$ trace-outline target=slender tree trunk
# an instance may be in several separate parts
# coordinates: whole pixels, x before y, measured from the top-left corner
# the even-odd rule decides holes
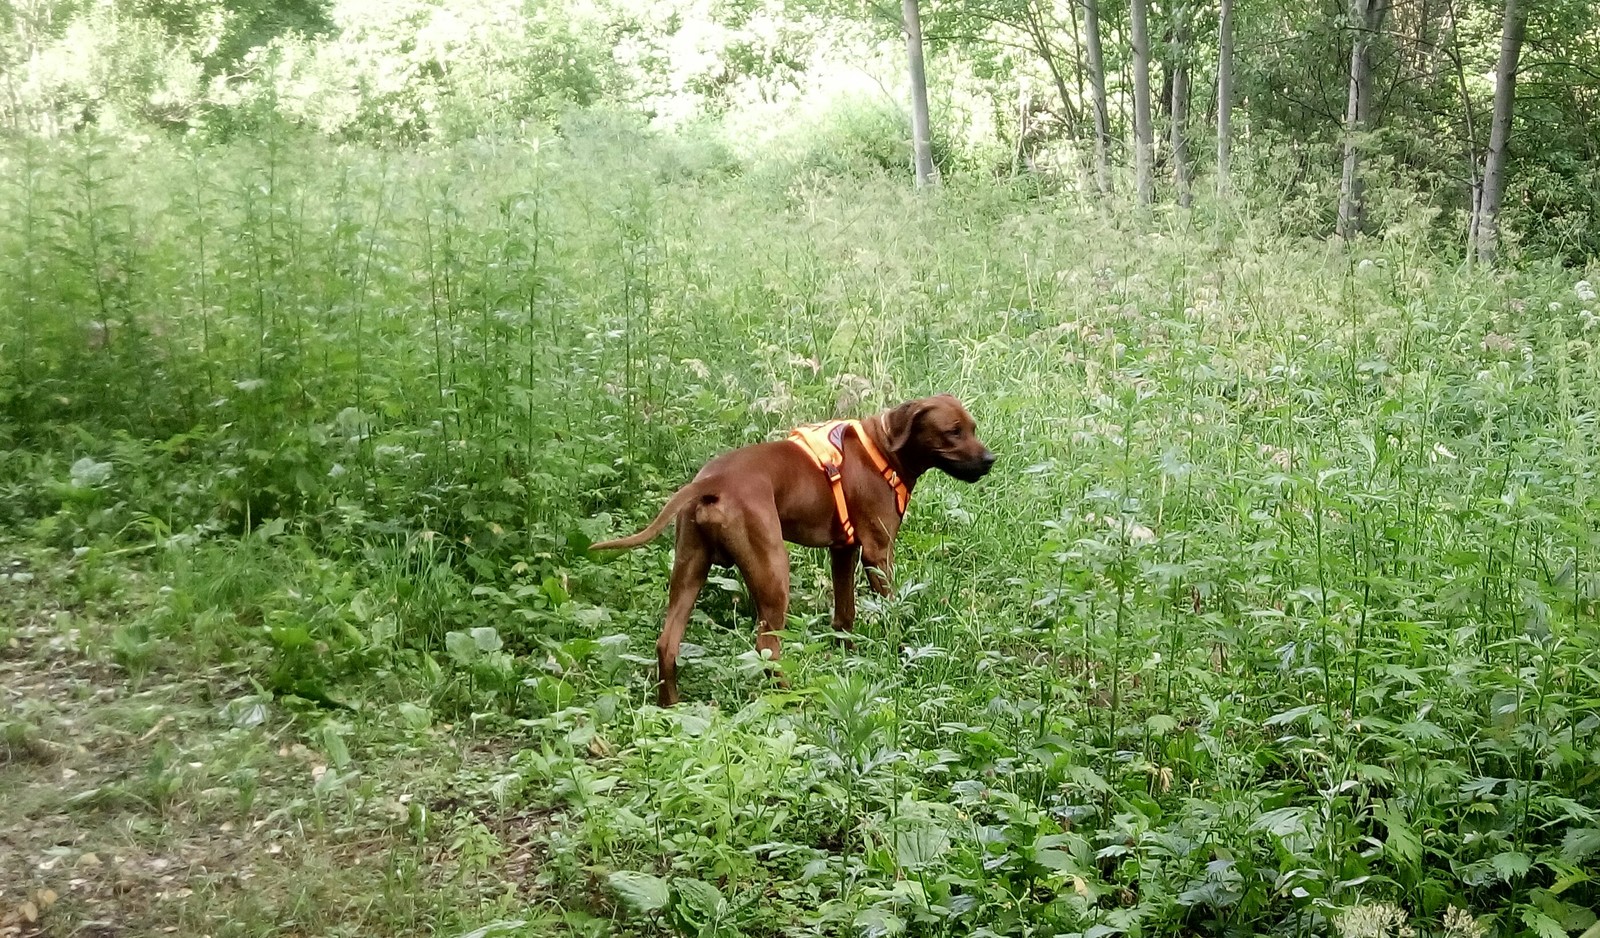
[[[1171,61],[1172,97],[1170,108],[1171,153],[1179,205],[1185,208],[1192,206],[1192,189],[1187,150],[1187,124],[1189,111],[1190,83],[1189,68],[1186,58],[1188,54],[1187,11],[1182,4],[1175,4],[1173,10]]]
[[[1505,190],[1507,157],[1512,126],[1516,75],[1525,28],[1526,13],[1518,0],[1505,0],[1500,52],[1495,74],[1495,89],[1489,146],[1485,156],[1481,193],[1478,208],[1478,220],[1475,226],[1477,259],[1484,264],[1494,263],[1499,239],[1499,214]]]
[[[1345,135],[1337,229],[1339,236],[1347,240],[1353,239],[1362,230],[1363,188],[1359,169],[1361,148],[1360,135],[1368,128],[1372,95],[1371,84],[1370,44],[1387,10],[1388,0],[1351,0],[1350,8],[1353,28],[1349,91],[1345,122]]]
[[[935,180],[932,156],[929,111],[918,0],[902,0],[903,26],[906,38],[911,88],[913,149],[916,184],[919,188],[932,185]]]
[[[1010,176],[1015,179],[1021,167],[1025,149],[1025,142],[1027,131],[1027,117],[1030,104],[1030,94],[1025,74],[1019,82],[1018,97],[1018,119],[1016,135],[1016,145],[1014,149]]]
[[[1131,42],[1133,49],[1134,89],[1134,116],[1136,187],[1138,204],[1149,207],[1153,201],[1153,137],[1149,70],[1150,60],[1150,49],[1147,19],[1147,0],[1130,0]]]
[[[1097,182],[1102,195],[1111,195],[1113,188],[1109,153],[1110,137],[1106,74],[1101,40],[1099,7],[1098,0],[1082,0],[1084,13],[1084,44],[1093,102],[1095,133],[1094,149]]]
[[[1453,1],[1446,6],[1449,43],[1439,43],[1452,64],[1456,80],[1457,89],[1463,107],[1466,157],[1469,186],[1469,205],[1467,243],[1467,253],[1469,260],[1475,258],[1478,237],[1477,232],[1480,218],[1481,190],[1479,175],[1479,156],[1475,112],[1467,84],[1459,46],[1459,39]]]
[[[1172,114],[1175,77],[1171,61],[1165,63],[1161,71],[1161,84],[1152,101],[1154,116],[1169,120]],[[1170,26],[1159,42],[1165,53],[1170,56],[1175,47],[1176,35]]]
[[[1233,0],[1221,0],[1218,34],[1219,46],[1217,73],[1217,143],[1216,179],[1218,200],[1227,199],[1230,190],[1231,154],[1231,123],[1233,72]]]
[[[1073,42],[1073,55],[1075,100],[1081,103],[1091,98],[1086,92],[1085,64],[1079,3],[1074,0],[1069,5],[1072,19],[1070,35]],[[1082,138],[1075,141],[1082,180],[1080,190],[1087,193],[1093,184],[1098,190],[1098,183],[1094,181],[1096,172],[1095,157],[1096,144]],[[1083,133],[1093,133],[1092,129],[1085,129]],[[1089,107],[1093,112],[1093,103]],[[1080,128],[1084,122],[1080,120]]]

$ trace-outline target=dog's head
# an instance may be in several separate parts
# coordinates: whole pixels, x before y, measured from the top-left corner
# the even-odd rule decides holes
[[[989,472],[997,457],[976,436],[975,421],[959,400],[947,393],[907,402],[887,412],[883,419],[889,446],[905,464],[938,469],[962,481],[975,482]]]

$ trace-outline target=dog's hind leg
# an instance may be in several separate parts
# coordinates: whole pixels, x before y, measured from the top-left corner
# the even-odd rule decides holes
[[[756,650],[764,659],[775,662],[781,657],[781,639],[775,633],[785,629],[790,585],[789,556],[775,508],[766,512],[746,515],[736,535],[728,538],[727,546],[743,576],[756,604],[757,627]],[[779,671],[778,683],[786,687],[787,682]]]
[[[677,528],[674,565],[671,576],[668,607],[664,626],[657,641],[658,663],[658,706],[669,707],[678,702],[677,665],[680,645],[697,598],[705,582],[712,559],[711,549],[698,525],[688,518],[681,518]]]

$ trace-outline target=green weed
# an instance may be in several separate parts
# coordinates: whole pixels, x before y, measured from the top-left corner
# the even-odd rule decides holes
[[[257,144],[122,151],[100,141],[6,144],[0,202],[16,208],[0,235],[7,288],[3,359],[0,516],[52,550],[81,548],[83,602],[114,602],[121,572],[146,562],[167,589],[109,639],[111,657],[149,681],[174,646],[197,668],[234,667],[326,762],[316,787],[284,810],[331,837],[375,796],[359,767],[441,727],[495,751],[494,769],[452,776],[454,803],[439,817],[412,802],[382,888],[402,893],[426,873],[416,851],[446,850],[462,891],[481,896],[520,855],[540,895],[506,892],[449,921],[534,921],[690,934],[1304,934],[1382,928],[1551,934],[1593,928],[1600,723],[1593,432],[1600,391],[1593,311],[1554,268],[1495,277],[1432,260],[1404,229],[1343,252],[1279,239],[1268,224],[1157,216],[1136,230],[1060,198],[964,180],[923,198],[880,178],[660,173],[652,150],[578,124],[566,137],[384,152],[275,133]],[[918,490],[897,554],[898,598],[865,601],[860,646],[847,654],[826,641],[826,565],[797,552],[784,693],[751,676],[749,606],[734,579],[713,582],[685,644],[684,708],[650,707],[652,646],[670,566],[665,546],[599,559],[587,544],[644,519],[711,454],[832,414],[857,414],[935,390],[964,396],[1002,464],[980,487],[930,480]],[[183,772],[162,761],[120,783],[119,810],[182,803]],[[258,811],[270,788],[246,763],[222,773],[234,810]],[[522,841],[504,818],[535,818]]]

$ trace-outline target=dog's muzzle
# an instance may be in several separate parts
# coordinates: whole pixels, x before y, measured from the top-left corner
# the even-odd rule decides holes
[[[997,458],[993,452],[986,450],[981,456],[957,464],[951,474],[963,481],[974,482],[988,474]]]

